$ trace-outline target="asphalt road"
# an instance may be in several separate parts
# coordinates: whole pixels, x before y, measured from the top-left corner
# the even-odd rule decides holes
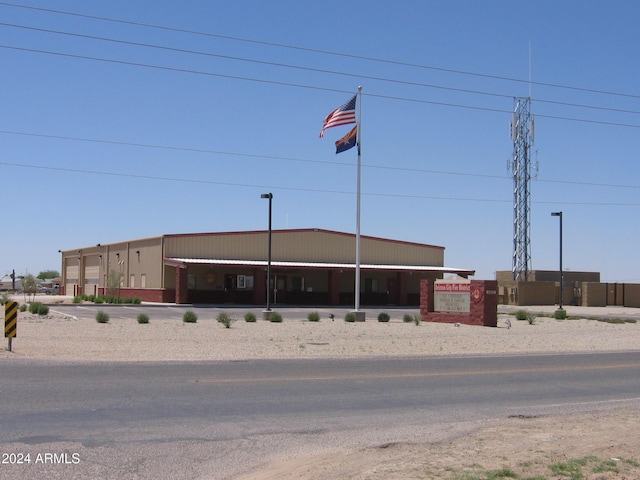
[[[0,465],[0,478],[199,478],[227,478],[230,474],[284,454],[302,453],[335,446],[354,447],[400,441],[434,440],[487,419],[519,415],[524,416],[640,406],[640,352],[617,353],[523,356],[492,356],[391,359],[169,363],[51,364],[40,361],[8,362],[0,366],[0,455],[22,449],[35,455],[55,451],[78,455],[65,465]]]
[[[223,312],[231,313],[237,318],[241,318],[249,311],[258,314],[264,310],[263,306],[252,305],[248,306],[228,305],[181,305],[151,304],[127,305],[101,304],[58,304],[50,305],[51,309],[69,316],[85,319],[94,319],[97,311],[102,310],[107,311],[112,319],[135,319],[139,313],[145,313],[153,320],[176,320],[181,321],[184,313],[188,310],[194,310],[200,319],[215,319],[218,313]],[[312,307],[274,306],[273,310],[281,314],[284,320],[306,320],[309,312],[314,311],[318,312],[322,319],[330,319],[330,314],[334,314],[336,319],[342,320],[347,313],[354,309],[347,307]],[[406,313],[415,314],[419,313],[419,307],[407,307],[367,308],[365,313],[368,319],[375,320],[378,314],[383,311],[389,314],[394,318],[401,318]]]

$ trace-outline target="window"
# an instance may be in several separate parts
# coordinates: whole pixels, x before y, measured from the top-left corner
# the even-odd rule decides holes
[[[378,280],[374,278],[369,278],[365,279],[365,292],[368,293],[376,293],[378,290]]]
[[[293,276],[295,277],[291,277],[291,290],[294,292],[300,292],[304,291],[304,277],[297,277]]]

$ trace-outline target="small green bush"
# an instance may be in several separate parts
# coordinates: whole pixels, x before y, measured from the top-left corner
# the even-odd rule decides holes
[[[189,310],[184,313],[183,318],[183,322],[186,323],[196,323],[198,318],[196,313],[190,310]]]
[[[558,309],[554,311],[554,318],[557,319],[562,320],[567,318],[567,315],[566,310],[562,309]]]
[[[355,313],[351,312],[348,312],[345,316],[344,320],[346,321],[344,322],[349,322],[351,323],[356,321],[356,317]]]
[[[528,318],[528,312],[525,310],[518,310],[515,314],[516,319],[519,320],[527,320]]]
[[[74,296],[73,301],[74,304],[80,303],[82,302],[82,298],[79,296]]]
[[[255,323],[257,320],[257,318],[255,314],[251,312],[247,312],[244,316],[245,321],[251,323]]]
[[[377,318],[378,322],[385,322],[385,323],[390,321],[390,316],[386,312],[382,312],[380,313],[379,313]]]
[[[20,304],[19,311],[21,312],[25,312],[27,310],[27,306],[26,304],[22,304],[21,306]]]
[[[104,298],[103,296],[99,296],[95,298],[94,301],[95,304],[103,304],[104,302]]]
[[[416,326],[418,326],[422,323],[422,319],[420,315],[414,315],[413,318],[413,322],[414,322]]]
[[[413,316],[409,314],[405,314],[403,317],[403,322],[406,323],[412,323],[414,322],[414,318]]]
[[[230,328],[231,326],[235,321],[236,320],[229,315],[229,314],[223,312],[217,315],[217,322],[221,324],[226,328]]]
[[[144,313],[140,313],[137,317],[137,323],[142,324],[148,324],[149,322],[149,317],[148,315]]]
[[[40,315],[47,315],[49,312],[49,307],[46,305],[39,302],[34,302],[30,303],[28,308],[30,313]]]
[[[0,296],[0,305],[5,305],[8,301],[12,300],[7,292],[3,292]]]
[[[272,312],[269,316],[269,321],[273,323],[282,323],[283,321],[282,315],[277,312]]]
[[[318,322],[320,321],[320,317],[319,313],[314,311],[315,312],[310,312],[307,317],[308,321],[313,322]]]
[[[98,311],[96,314],[96,321],[99,323],[108,323],[109,321],[109,316],[106,312],[102,311]]]

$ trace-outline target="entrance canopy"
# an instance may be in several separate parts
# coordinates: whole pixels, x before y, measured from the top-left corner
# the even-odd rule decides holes
[[[451,273],[466,277],[475,275],[475,270],[450,267],[445,267],[418,265],[391,265],[369,264],[361,264],[360,268],[366,270],[389,271],[405,271],[439,273]],[[163,263],[177,267],[185,267],[189,265],[214,265],[237,266],[267,267],[268,262],[263,260],[212,259],[194,258],[165,258]],[[355,263],[334,263],[312,262],[271,261],[271,267],[281,268],[336,269],[355,270],[356,266]]]

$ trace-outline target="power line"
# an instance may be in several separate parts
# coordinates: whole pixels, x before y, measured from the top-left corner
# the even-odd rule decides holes
[[[307,89],[345,93],[351,93],[351,91],[286,82],[233,75],[173,67],[97,57],[13,46],[0,44],[0,48],[78,59],[110,63],[175,72],[254,82]],[[445,102],[441,102],[397,96],[368,93],[363,95],[368,97],[386,99],[441,106],[468,109],[507,114],[512,114],[511,110],[506,110]],[[544,118],[621,127],[640,128],[640,125],[615,122],[537,114],[538,117]]]
[[[1,165],[20,168],[37,169],[70,173],[98,175],[129,178],[149,180],[166,181],[198,184],[265,189],[265,188],[292,191],[333,194],[350,195],[355,195],[355,192],[350,191],[306,188],[260,184],[238,183],[226,182],[198,179],[176,178],[116,172],[101,171],[48,166],[0,162]],[[500,203],[508,202],[507,200],[472,198],[441,197],[437,196],[410,195],[396,194],[387,194],[378,192],[372,193],[362,193],[367,196],[399,198],[446,200]]]
[[[97,175],[138,179],[212,185],[261,189],[267,189],[315,193],[349,195],[354,195],[357,193],[350,191],[306,188],[260,184],[236,183],[197,179],[176,178],[115,172],[86,170],[87,169],[74,169],[70,168],[0,162],[0,165],[21,168],[37,169],[70,173]],[[362,192],[362,195],[370,197],[395,198],[403,199],[453,201],[493,203],[512,203],[508,200],[479,198],[469,198],[436,196],[401,194],[395,193],[391,194],[376,192]],[[534,203],[538,204],[596,206],[640,206],[640,203],[600,202],[575,202],[539,201]]]
[[[20,5],[7,2],[0,2],[4,6],[27,9],[96,20],[162,30],[223,39],[272,47],[289,49],[320,54],[401,66],[439,71],[449,73],[521,83],[529,85],[534,85],[608,95],[640,99],[639,95],[580,87],[521,79],[496,75],[479,73],[420,64],[352,54],[278,43],[199,31],[167,26],[112,18],[31,6]]]
[[[195,148],[120,141],[66,136],[4,130],[0,130],[0,134],[32,137],[59,140],[94,143],[173,151],[179,151],[193,153],[254,158],[269,160],[278,160],[307,163],[330,165],[345,167],[351,166],[343,162],[307,159],[269,155]],[[362,166],[367,169],[377,169],[415,173],[445,175],[504,180],[511,180],[508,176],[426,169],[410,167],[379,165],[369,163]],[[562,180],[553,180],[537,179],[537,182],[580,186],[633,189],[640,189],[640,185],[618,184],[611,184],[596,182],[585,182]]]
[[[327,74],[385,82],[397,84],[450,91],[508,99],[512,99],[513,95],[490,92],[410,81],[396,79],[392,78],[375,76],[296,65],[255,59],[173,47],[153,44],[78,33],[0,22],[0,26],[23,29],[59,35],[75,37],[114,43],[188,54],[210,57],[277,67]],[[572,107],[631,114],[640,114],[640,111],[565,102],[536,98],[534,102]]]

